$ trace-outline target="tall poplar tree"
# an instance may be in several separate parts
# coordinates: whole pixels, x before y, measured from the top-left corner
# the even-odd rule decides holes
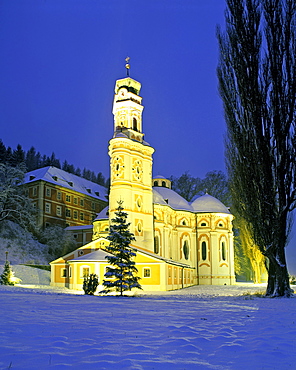
[[[296,168],[295,153],[296,145],[295,122],[296,76],[296,7],[295,0],[226,0],[226,31],[217,30],[220,49],[220,58],[218,68],[219,87],[224,106],[227,129],[226,148],[227,166],[234,206],[240,217],[244,218],[251,236],[263,255],[268,258],[268,277],[267,296],[291,296],[285,253],[291,222],[291,211],[295,208],[296,190]]]
[[[105,277],[107,280],[102,281],[105,288],[101,293],[108,293],[114,291],[119,292],[122,297],[124,291],[129,291],[133,288],[143,289],[139,283],[140,277],[136,276],[135,275],[138,271],[133,260],[136,255],[135,251],[130,247],[130,243],[135,239],[134,235],[129,230],[130,223],[127,222],[127,214],[122,205],[124,201],[118,201],[118,208],[116,209],[115,216],[111,221],[109,236],[106,238],[111,241],[106,250],[112,255],[106,257],[110,265],[106,270]]]

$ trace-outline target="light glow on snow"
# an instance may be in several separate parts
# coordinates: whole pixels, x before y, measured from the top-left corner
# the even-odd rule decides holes
[[[0,369],[8,368],[25,370],[56,369],[94,369],[149,370],[156,369],[189,370],[194,369],[243,370],[279,369],[283,370],[295,368],[296,320],[295,321],[296,299],[266,299],[245,294],[265,289],[264,285],[245,284],[234,286],[196,286],[177,291],[150,293],[139,292],[136,297],[86,296],[80,292],[43,285],[35,286],[27,284],[26,288],[0,286],[1,305],[0,310]],[[24,282],[33,282],[20,275]]]

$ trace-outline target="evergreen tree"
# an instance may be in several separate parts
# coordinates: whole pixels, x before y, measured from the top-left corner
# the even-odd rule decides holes
[[[100,171],[97,175],[96,181],[95,182],[100,185],[105,186],[105,179],[102,173]]]
[[[6,161],[6,153],[7,151],[5,146],[2,140],[0,138],[0,163],[5,163]]]
[[[27,151],[26,156],[26,167],[28,172],[33,170],[37,169],[39,164],[38,161],[35,148],[33,146]],[[40,158],[39,159],[40,161]]]
[[[233,204],[240,217],[244,219],[254,244],[268,260],[268,283],[266,295],[271,297],[284,296],[291,296],[285,252],[291,225],[291,213],[296,206],[296,163],[295,159],[296,139],[295,123],[296,101],[296,13],[295,0],[227,0],[226,23],[226,32],[218,31],[220,54],[218,72],[220,93],[223,100],[227,128],[226,149],[227,165]]]
[[[0,276],[0,284],[3,285],[9,285],[14,286],[18,281],[19,283],[20,279],[14,277],[14,274],[12,270],[9,262],[7,258],[8,252],[6,252],[6,261],[5,263],[3,272]]]
[[[20,144],[18,144],[17,147],[17,149],[13,151],[12,156],[11,165],[15,167],[16,166],[23,164],[25,161],[25,153]]]
[[[81,177],[82,176],[81,171],[81,170],[78,166],[75,171],[75,175]]]
[[[11,147],[7,147],[6,156],[6,163],[10,165],[12,164],[13,158],[13,153]]]
[[[110,232],[107,238],[111,242],[107,248],[107,251],[113,255],[105,257],[112,267],[108,267],[104,277],[111,280],[104,280],[103,284],[106,288],[100,293],[108,293],[113,291],[120,292],[121,297],[124,291],[129,291],[133,288],[142,289],[138,281],[140,278],[134,275],[138,271],[133,260],[132,259],[137,255],[130,246],[130,243],[135,240],[134,234],[132,234],[129,230],[130,223],[127,223],[127,213],[122,211],[125,209],[122,207],[123,201],[118,201],[118,207],[115,213],[116,217],[111,220]]]

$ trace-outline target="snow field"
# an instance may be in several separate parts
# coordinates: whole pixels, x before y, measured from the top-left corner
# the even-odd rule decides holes
[[[103,369],[163,369],[231,369],[235,370],[246,369],[296,369],[295,345],[296,337],[296,318],[295,320],[296,299],[266,299],[241,294],[245,292],[264,290],[264,286],[244,285],[234,286],[197,286],[174,292],[148,293],[139,292],[135,297],[115,297],[85,296],[78,292],[41,286],[30,288],[0,286],[1,305],[0,310],[0,369]]]

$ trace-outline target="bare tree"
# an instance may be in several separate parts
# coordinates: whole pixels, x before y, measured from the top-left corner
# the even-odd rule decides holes
[[[226,31],[217,30],[220,49],[220,58],[218,70],[220,93],[223,101],[227,126],[226,151],[228,172],[234,207],[247,223],[254,242],[269,262],[267,296],[290,296],[291,292],[286,262],[285,249],[291,226],[291,211],[295,208],[296,176],[295,146],[296,142],[295,125],[296,69],[296,33],[295,29],[296,15],[295,0],[227,0],[226,21]]]
[[[37,231],[36,216],[37,211],[34,207],[30,199],[25,195],[24,190],[21,185],[23,181],[25,170],[24,164],[14,167],[0,163],[0,221],[7,220],[15,221],[21,226],[34,233]]]

